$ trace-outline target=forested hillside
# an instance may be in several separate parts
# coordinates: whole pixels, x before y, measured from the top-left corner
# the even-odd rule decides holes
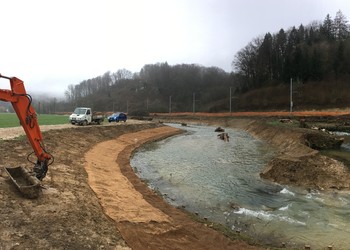
[[[275,34],[267,33],[262,37],[255,38],[245,47],[238,52],[233,62],[233,67],[240,78],[238,82],[241,93],[246,93],[245,97],[241,96],[241,107],[247,106],[251,108],[280,108],[282,104],[288,107],[290,81],[294,82],[293,94],[295,94],[296,105],[307,108],[335,107],[340,106],[350,106],[348,93],[350,89],[350,42],[348,21],[341,11],[338,11],[334,19],[327,15],[323,22],[314,22],[306,26],[293,27],[286,31],[281,29]],[[254,99],[254,105],[247,104]]]
[[[102,76],[87,80],[82,82],[78,85],[70,85],[66,93],[67,101],[77,106],[83,105],[92,106],[97,110],[106,111],[118,110],[127,112],[134,111],[165,112],[193,111],[193,108],[198,111],[210,110],[216,106],[215,102],[227,101],[230,86],[233,86],[232,75],[216,67],[207,68],[199,65],[187,64],[169,66],[166,62],[152,65],[145,65],[139,73],[132,73],[124,69],[113,73],[107,72]]]
[[[333,18],[328,14],[323,21],[315,21],[309,24],[291,27],[287,30],[281,29],[275,33],[268,32],[264,36],[255,38],[233,56],[232,67],[233,71],[229,73],[217,67],[205,67],[194,64],[169,65],[165,62],[151,65],[145,65],[139,72],[135,73],[122,69],[114,73],[108,72],[101,76],[83,81],[76,85],[70,85],[66,91],[66,103],[56,103],[56,109],[71,109],[75,106],[89,106],[100,111],[123,111],[127,112],[138,111],[161,112],[224,112],[241,110],[288,110],[290,101],[290,86],[292,81],[292,89],[294,109],[308,109],[350,107],[350,31],[347,19],[339,10]]]

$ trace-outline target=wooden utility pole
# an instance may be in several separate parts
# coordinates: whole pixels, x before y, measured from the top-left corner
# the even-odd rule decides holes
[[[193,93],[193,115],[195,112],[195,93]]]
[[[291,98],[293,98],[292,94],[293,90],[293,85],[292,87],[293,81],[291,77],[290,82],[290,115],[292,113],[293,109],[293,99]]]
[[[171,96],[169,96],[169,114],[171,114]]]

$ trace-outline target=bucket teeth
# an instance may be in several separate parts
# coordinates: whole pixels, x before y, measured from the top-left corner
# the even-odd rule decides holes
[[[34,172],[37,179],[41,180],[40,181],[45,177],[48,170],[48,166],[46,161],[42,162],[40,162],[38,161],[35,165],[33,169]]]

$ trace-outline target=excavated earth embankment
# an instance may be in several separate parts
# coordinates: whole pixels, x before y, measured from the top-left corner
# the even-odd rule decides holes
[[[238,128],[246,131],[255,137],[273,145],[277,148],[278,152],[277,156],[269,163],[260,175],[262,178],[270,180],[277,183],[298,186],[308,189],[333,190],[350,190],[350,172],[348,167],[338,160],[322,155],[317,149],[325,149],[339,146],[342,142],[338,138],[320,130],[315,130],[304,128],[283,126],[281,125],[271,125],[269,121],[278,121],[279,117],[271,118],[242,118],[200,117],[191,118],[187,117],[168,117],[164,116],[156,119],[161,121],[199,124],[226,127]],[[332,121],[337,119],[333,117]]]
[[[46,148],[55,158],[55,162],[51,165],[47,176],[43,181],[43,193],[39,199],[32,200],[24,199],[13,186],[2,167],[0,171],[0,210],[0,249],[131,249],[204,249],[262,249],[237,239],[233,240],[213,229],[211,223],[200,223],[196,222],[179,209],[171,207],[139,180],[130,167],[129,157],[134,149],[150,140],[160,139],[178,132],[173,130],[166,132],[165,127],[157,121],[153,122],[134,122],[130,119],[127,123],[80,127],[66,125],[59,129],[52,127],[43,133]],[[318,151],[306,146],[316,142],[308,136],[309,131],[272,126],[258,119],[213,119],[200,118],[195,120],[177,119],[177,122],[190,122],[243,129],[255,136],[278,147],[278,156],[270,162],[261,176],[275,182],[295,185],[307,188],[334,189],[349,189],[350,172],[342,163],[321,155]],[[18,130],[15,138],[10,136],[10,130],[1,129],[0,165],[5,167],[22,165],[31,166],[27,161],[27,154],[33,151],[26,139]]]
[[[133,150],[148,141],[160,139],[180,132],[158,123],[144,122],[135,122],[131,120],[126,123],[97,126],[63,126],[56,130],[52,127],[43,133],[46,150],[55,157],[55,162],[49,168],[48,174],[42,183],[44,188],[41,196],[37,199],[24,199],[12,184],[3,168],[0,169],[0,210],[0,250],[17,249],[196,249],[263,249],[241,240],[239,235],[228,237],[221,231],[214,230],[210,222],[199,223],[180,209],[172,207],[137,178],[130,166],[129,158]],[[20,132],[15,138],[2,140],[0,150],[1,154],[0,165],[9,167],[22,165],[33,167],[26,160],[27,156],[32,150],[26,138]],[[9,132],[2,129],[3,137],[9,137]],[[256,245],[258,242],[250,241]]]
[[[304,188],[326,190],[336,189],[338,190],[349,189],[350,185],[350,173],[349,168],[339,161],[323,155],[318,150],[308,147],[311,145],[316,148],[320,148],[326,144],[336,145],[339,139],[327,135],[321,131],[311,131],[307,129],[299,129],[270,126],[260,122],[256,121],[250,123],[246,129],[251,134],[272,144],[278,147],[279,153],[277,157],[270,161],[264,171],[260,174],[262,178],[268,179],[278,183],[299,186]]]

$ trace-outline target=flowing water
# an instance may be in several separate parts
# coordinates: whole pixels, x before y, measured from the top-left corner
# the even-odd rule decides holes
[[[300,247],[308,244],[314,249],[324,249],[331,245],[336,249],[350,249],[350,193],[306,191],[301,189],[276,184],[260,179],[259,174],[267,163],[276,153],[274,148],[261,141],[255,139],[244,131],[231,129],[225,129],[231,138],[228,142],[218,139],[214,127],[192,126],[180,127],[188,132],[183,134],[145,145],[134,154],[131,160],[131,164],[140,178],[147,181],[150,187],[158,192],[171,204],[185,209],[211,221],[220,223],[235,231],[243,231],[261,242],[278,246],[283,242],[289,247]],[[180,126],[173,124],[168,124],[172,126]]]

